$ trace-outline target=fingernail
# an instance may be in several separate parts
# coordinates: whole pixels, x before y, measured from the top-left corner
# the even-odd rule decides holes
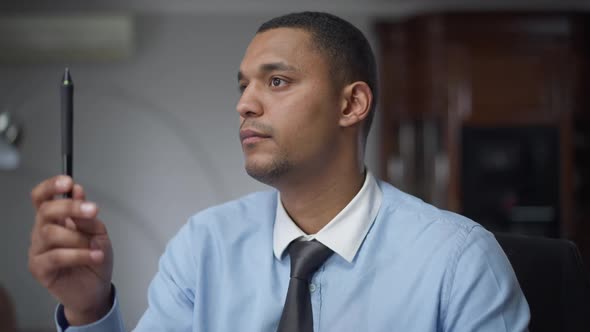
[[[61,189],[64,189],[68,187],[70,181],[69,178],[61,177],[56,180],[56,186]]]
[[[92,260],[96,262],[100,262],[103,258],[104,254],[102,251],[98,250],[94,250],[90,252],[90,256]]]
[[[94,213],[96,207],[95,204],[87,202],[80,204],[80,210],[83,214],[88,215],[92,215],[90,214]]]

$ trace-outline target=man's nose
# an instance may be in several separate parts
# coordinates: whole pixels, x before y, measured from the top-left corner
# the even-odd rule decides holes
[[[242,118],[255,117],[262,115],[263,111],[262,105],[260,101],[257,97],[257,94],[254,86],[251,84],[244,89],[236,107],[237,112],[238,112]]]

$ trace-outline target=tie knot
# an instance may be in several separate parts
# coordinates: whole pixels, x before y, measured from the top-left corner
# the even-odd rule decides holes
[[[290,244],[288,250],[291,261],[291,278],[295,277],[298,279],[309,281],[318,268],[333,254],[333,251],[316,240],[310,241],[295,241]]]

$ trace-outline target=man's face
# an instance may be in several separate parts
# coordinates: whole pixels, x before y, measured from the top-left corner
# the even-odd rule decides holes
[[[240,116],[240,137],[245,158],[245,166],[249,175],[264,183],[275,184],[286,176],[296,179],[312,172],[319,172],[334,155],[339,129],[338,118],[341,105],[336,78],[330,74],[329,65],[323,55],[312,47],[310,34],[302,29],[278,28],[257,34],[249,46],[241,63],[238,78],[242,94],[236,108]]]

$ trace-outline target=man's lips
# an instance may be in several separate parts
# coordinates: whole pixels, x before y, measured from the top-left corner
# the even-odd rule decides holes
[[[244,130],[240,130],[240,139],[243,144],[249,143],[253,143],[260,140],[271,137],[272,136],[268,135],[249,129],[242,129]]]

